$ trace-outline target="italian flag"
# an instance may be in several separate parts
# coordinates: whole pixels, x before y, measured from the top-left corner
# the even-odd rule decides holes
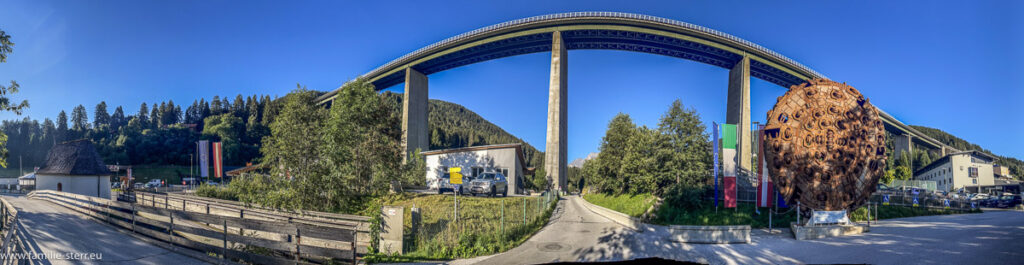
[[[757,203],[758,207],[772,207],[773,196],[773,185],[767,171],[767,164],[765,160],[765,152],[762,144],[760,144],[760,139],[764,139],[764,129],[761,125],[757,133],[758,137],[758,166],[757,174],[758,178]]]
[[[721,124],[722,138],[723,173],[723,181],[725,200],[724,200],[726,208],[735,208],[737,205],[737,185],[736,138],[737,130],[735,124]]]

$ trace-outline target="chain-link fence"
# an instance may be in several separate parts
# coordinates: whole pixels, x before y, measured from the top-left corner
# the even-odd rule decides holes
[[[427,253],[434,251],[457,251],[457,249],[476,248],[483,252],[501,251],[510,242],[516,242],[545,224],[558,198],[556,194],[546,192],[540,196],[529,197],[486,198],[469,196],[459,196],[457,218],[454,196],[444,196],[444,200],[428,205],[411,205],[406,208],[406,224],[404,243],[406,253],[415,252],[422,250]]]
[[[968,211],[980,207],[980,205],[972,205],[970,200],[962,196],[952,196],[940,195],[932,193],[923,192],[915,195],[909,192],[880,192],[873,193],[869,202],[880,205],[894,205],[901,206],[918,207],[936,209],[948,209],[960,211]]]

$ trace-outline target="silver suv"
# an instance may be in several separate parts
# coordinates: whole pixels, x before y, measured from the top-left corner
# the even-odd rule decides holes
[[[507,197],[508,189],[508,184],[505,176],[500,173],[492,172],[485,172],[470,182],[470,192],[472,195],[481,194],[487,194],[492,197],[496,196],[498,194],[502,194],[503,197]]]

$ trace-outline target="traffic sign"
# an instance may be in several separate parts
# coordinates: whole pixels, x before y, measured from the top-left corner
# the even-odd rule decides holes
[[[449,183],[456,184],[462,184],[462,168],[450,168],[449,171],[449,175],[450,175],[449,179]]]
[[[890,203],[890,198],[888,194],[884,194],[882,199],[883,199],[882,205],[889,205]]]
[[[944,207],[945,209],[949,209],[950,208],[950,204],[949,199],[944,199]]]
[[[913,199],[913,206],[915,207],[919,206],[919,201],[917,196],[916,195]]]

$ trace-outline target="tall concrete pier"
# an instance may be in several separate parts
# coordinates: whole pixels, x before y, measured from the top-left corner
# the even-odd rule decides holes
[[[549,89],[548,114],[547,121],[547,135],[545,155],[545,170],[547,179],[554,190],[565,190],[567,181],[567,102],[567,49],[561,37],[561,32],[555,31],[553,35],[551,58],[551,67]]]
[[[728,81],[728,88],[727,111],[726,122],[729,124],[736,124],[737,131],[737,144],[736,157],[738,167],[750,173],[751,167],[751,139],[750,94],[750,58],[745,55],[730,69]]]
[[[428,80],[427,76],[411,68],[406,68],[405,75],[405,87],[403,104],[402,135],[402,141],[404,149],[403,156],[403,162],[413,152],[418,148],[422,151],[427,151],[429,146],[428,115]]]

